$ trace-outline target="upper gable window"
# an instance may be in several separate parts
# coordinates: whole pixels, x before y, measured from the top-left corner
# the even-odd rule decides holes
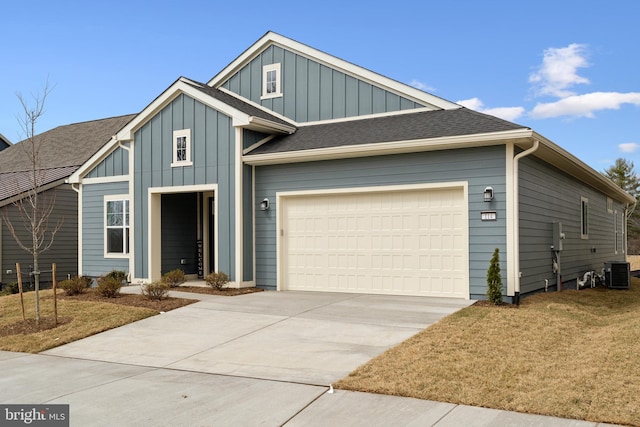
[[[190,129],[185,129],[181,130],[173,131],[172,160],[171,167],[192,166],[191,153],[191,134]]]
[[[276,63],[263,66],[263,70],[262,95],[261,99],[266,99],[271,98],[278,97],[282,96],[281,87],[281,63]]]

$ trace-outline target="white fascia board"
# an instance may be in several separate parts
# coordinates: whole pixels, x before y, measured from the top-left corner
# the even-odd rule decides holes
[[[349,75],[368,82],[414,101],[432,106],[432,109],[459,109],[460,105],[433,95],[351,63],[328,54],[306,45],[273,32],[268,32],[208,82],[209,86],[216,87],[222,83],[270,45],[275,44]]]
[[[271,121],[267,119],[262,118],[255,116],[250,116],[248,125],[245,127],[252,128],[259,130],[274,131],[284,134],[291,134],[295,132],[296,128],[292,126],[289,126]]]
[[[550,140],[533,131],[533,138],[539,141],[546,149],[550,154],[554,165],[565,172],[609,195],[619,201],[630,203],[635,203],[635,198],[626,192],[601,173],[595,170],[579,159]],[[545,160],[549,162],[549,158],[544,158],[543,154],[537,155]]]
[[[129,141],[133,139],[134,133],[161,110],[181,94],[185,94],[222,113],[232,117],[234,126],[241,126],[246,123],[250,123],[250,116],[208,95],[189,84],[190,80],[181,77],[150,104],[139,114],[121,130],[117,133],[116,138],[121,141]]]
[[[387,142],[314,149],[305,150],[243,156],[243,161],[247,164],[256,166],[287,163],[324,160],[394,154],[452,149],[504,144],[508,141],[521,141],[531,137],[531,132],[528,128],[519,130],[438,138]]]
[[[174,100],[181,94],[185,94],[233,118],[233,126],[250,126],[254,118],[216,99],[193,87],[191,84],[199,85],[183,77],[176,81],[115,135],[71,176],[68,181],[70,183],[80,183],[84,175],[102,160],[123,142],[132,141],[134,133],[161,110]],[[276,124],[265,120],[258,125],[267,126],[271,123],[273,124],[272,128],[276,128]]]

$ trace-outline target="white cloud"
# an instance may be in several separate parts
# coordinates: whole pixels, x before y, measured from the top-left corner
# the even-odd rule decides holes
[[[456,101],[456,103],[470,109],[472,109],[476,111],[481,111],[484,104],[479,98],[475,97],[470,99],[464,100]]]
[[[596,92],[586,94],[569,96],[558,101],[549,103],[538,103],[530,113],[531,118],[542,119],[564,116],[585,117],[594,118],[594,112],[599,110],[618,109],[624,104],[632,104],[640,107],[640,92],[618,93],[620,92]]]
[[[483,113],[495,116],[503,119],[509,121],[515,120],[523,115],[526,110],[522,107],[500,107],[496,108],[492,108],[488,109],[482,111]]]
[[[640,149],[640,144],[636,143],[622,143],[618,145],[619,150],[622,152],[626,153],[630,153],[635,152],[639,147]]]
[[[585,84],[590,83],[588,79],[577,74],[577,69],[588,67],[589,64],[586,58],[586,45],[574,43],[566,47],[562,48],[549,48],[544,51],[543,63],[540,66],[537,72],[531,74],[529,78],[529,82],[534,84],[534,89],[537,95],[541,96],[546,95],[556,96],[562,98],[574,95],[575,93],[567,89],[577,84]]]
[[[501,107],[485,109],[484,104],[479,98],[475,97],[470,99],[458,101],[456,103],[470,109],[487,114],[495,116],[501,118],[505,120],[512,121],[520,117],[524,113],[525,109],[522,107]]]
[[[411,86],[421,90],[423,91],[434,92],[436,91],[436,89],[424,83],[417,80],[418,79],[413,79],[410,83]]]

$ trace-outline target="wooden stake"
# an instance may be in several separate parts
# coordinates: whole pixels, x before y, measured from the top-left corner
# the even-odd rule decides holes
[[[56,296],[57,290],[56,269],[56,265],[54,262],[52,265],[52,287],[53,291],[54,311],[54,326],[58,327],[57,326],[58,324],[57,305],[57,294]]]
[[[18,285],[20,297],[21,306],[23,322],[24,321],[26,320],[23,296],[23,290],[21,274],[20,265],[19,263],[16,263],[16,269],[17,273]]]

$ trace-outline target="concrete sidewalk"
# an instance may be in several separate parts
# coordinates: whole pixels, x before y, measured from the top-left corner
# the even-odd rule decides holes
[[[0,351],[3,375],[0,379],[0,403],[41,404],[70,404],[72,426],[237,426],[254,425],[277,426],[391,425],[442,426],[456,425],[485,426],[509,425],[552,426],[592,426],[596,423],[523,414],[414,399],[341,391],[328,392],[330,385],[370,359],[418,332],[430,324],[471,302],[453,299],[297,292],[263,292],[235,297],[197,295],[198,303],[149,318],[35,355]],[[132,286],[124,291],[136,292]]]

